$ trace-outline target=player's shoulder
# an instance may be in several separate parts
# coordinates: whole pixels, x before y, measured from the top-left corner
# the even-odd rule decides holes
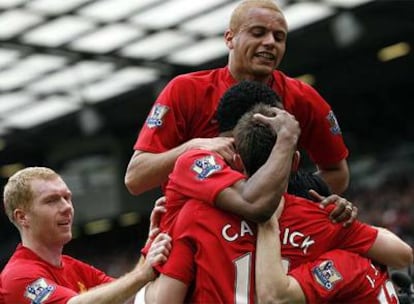
[[[312,104],[320,102],[319,95],[313,87],[307,83],[299,79],[288,76],[279,70],[275,70],[273,75],[276,82],[276,89],[278,93],[282,99],[285,107],[289,109],[296,106],[301,106],[298,108],[302,108],[308,109],[308,107],[312,107]]]
[[[195,84],[200,83],[210,84],[214,79],[218,79],[225,72],[224,68],[215,68],[217,69],[212,69],[195,71],[178,75],[174,77],[172,81],[174,82],[183,83],[181,82],[189,83],[191,82]]]
[[[38,277],[46,276],[48,273],[48,264],[44,263],[40,261],[24,259],[18,259],[20,260],[9,261],[4,268],[1,273],[1,278],[3,286],[7,286],[8,282],[14,282],[17,280],[27,280],[34,279]]]
[[[290,194],[285,194],[285,209],[290,208],[304,211],[304,214],[310,214],[309,212],[315,213],[328,214],[334,207],[333,205],[329,205],[325,208],[321,208],[318,202],[316,202],[309,200],[309,199],[294,195]]]
[[[276,83],[281,85],[290,89],[301,89],[304,87],[308,87],[309,85],[301,80],[287,75],[283,72],[279,70],[275,70],[273,73],[273,76],[276,81]]]

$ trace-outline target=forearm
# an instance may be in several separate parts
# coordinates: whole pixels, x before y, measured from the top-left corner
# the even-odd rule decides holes
[[[159,304],[168,304],[172,303],[177,304],[184,303],[188,290],[188,286],[181,281],[173,278],[166,275],[161,274],[154,282],[148,286],[147,292],[145,298],[146,304],[156,303]]]
[[[279,137],[268,159],[264,165],[245,182],[242,195],[245,200],[254,204],[254,210],[258,210],[262,213],[261,222],[269,219],[276,209],[282,196],[286,191],[292,164],[292,161],[295,150],[295,141],[291,138],[281,138]]]
[[[188,150],[198,148],[217,152],[219,154],[227,161],[231,161],[234,154],[233,139],[228,137],[217,137],[213,138],[194,138],[174,148],[164,152],[158,153],[152,153],[141,151],[135,151],[128,165],[124,181],[126,186],[131,194],[137,195],[160,185],[167,180],[168,176],[172,170],[176,161],[179,156]]]
[[[136,269],[120,278],[110,283],[104,284],[72,298],[68,302],[68,304],[88,304],[92,303],[97,304],[111,304],[124,303],[130,299],[148,282],[153,279],[154,275],[150,270],[145,270],[141,269]]]
[[[341,194],[348,188],[349,184],[349,169],[346,160],[342,160],[337,164],[330,166],[322,167],[318,165],[318,171],[315,173],[317,174],[324,179],[324,181],[329,185],[331,192],[337,194]]]
[[[279,229],[277,225],[272,225],[269,220],[267,223],[259,224],[258,231],[256,254],[256,291],[258,303],[285,303],[288,299],[286,294],[289,284],[289,277],[286,275],[282,265],[281,256],[281,247],[278,232]]]
[[[186,149],[184,144],[173,149],[160,153],[152,153],[140,151],[135,151],[128,165],[124,181],[129,192],[134,195],[138,195],[146,191],[154,188],[160,185],[167,180],[169,174],[173,168],[176,160]]]

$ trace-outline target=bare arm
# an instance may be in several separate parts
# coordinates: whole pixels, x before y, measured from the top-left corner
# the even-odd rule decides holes
[[[348,164],[345,158],[336,164],[328,166],[322,166],[318,165],[318,169],[317,174],[321,176],[328,185],[333,193],[340,194],[344,192],[348,188],[349,184],[349,171]]]
[[[276,142],[270,155],[264,165],[247,180],[238,182],[222,191],[217,197],[215,202],[216,206],[224,210],[237,214],[253,221],[260,222],[269,219],[276,209],[283,193],[285,193],[291,169],[293,156],[295,152],[296,145],[300,132],[299,125],[292,115],[282,110],[274,108],[277,114],[276,116],[264,118],[264,116],[258,116],[266,120],[266,123],[272,127],[278,134]]]
[[[225,137],[218,137],[216,138],[199,138],[193,139],[173,149],[160,153],[152,153],[138,150],[134,152],[128,165],[124,180],[124,182],[129,192],[134,195],[138,195],[146,191],[154,188],[160,185],[167,180],[169,174],[172,170],[176,160],[181,154],[190,149],[197,148],[205,149],[218,152],[222,157],[228,161],[232,160],[234,154],[233,145],[233,139]]]
[[[187,293],[188,286],[179,280],[170,277],[162,274],[156,280],[147,287],[147,291],[145,297],[145,303],[150,304],[155,303],[160,304],[167,303],[165,304],[175,303],[177,304],[184,303],[185,297]]]
[[[298,282],[293,277],[286,275],[282,265],[281,252],[281,248],[279,236],[280,232],[276,217],[272,217],[269,221],[258,225],[258,235],[256,249],[256,289],[257,303],[276,303],[280,304],[285,303],[306,303],[306,298]]]
[[[367,257],[371,258],[371,259],[383,264],[397,269],[407,267],[413,263],[413,249],[396,235],[390,231],[384,228],[376,227],[378,230],[378,234],[376,239],[373,245],[367,253]]]
[[[104,284],[72,298],[66,303],[71,304],[85,304],[89,303],[102,304],[111,304],[124,303],[128,301],[132,303],[134,295],[150,281],[155,278],[155,274],[153,270],[152,265],[165,262],[169,253],[171,246],[170,242],[171,240],[169,236],[165,234],[159,234],[155,239],[153,244],[143,265],[137,265],[132,271],[112,282]]]

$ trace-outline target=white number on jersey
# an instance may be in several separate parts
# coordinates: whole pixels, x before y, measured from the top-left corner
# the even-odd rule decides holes
[[[233,261],[235,268],[235,281],[236,279],[235,286],[235,304],[248,304],[249,302],[250,277],[252,269],[251,265],[252,261],[252,253],[248,253]]]

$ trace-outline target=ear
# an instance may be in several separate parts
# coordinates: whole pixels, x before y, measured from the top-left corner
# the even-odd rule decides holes
[[[232,168],[232,169],[236,170],[240,172],[244,172],[244,165],[241,158],[239,154],[237,154],[237,153],[233,155]]]
[[[233,42],[234,34],[232,30],[228,29],[224,32],[224,37],[225,43],[228,48],[229,49],[233,49]]]
[[[17,224],[21,227],[27,227],[29,223],[27,212],[25,210],[18,208],[13,211],[13,216]]]
[[[298,171],[299,166],[300,162],[300,152],[296,150],[293,156],[292,165],[292,171],[294,172]]]

